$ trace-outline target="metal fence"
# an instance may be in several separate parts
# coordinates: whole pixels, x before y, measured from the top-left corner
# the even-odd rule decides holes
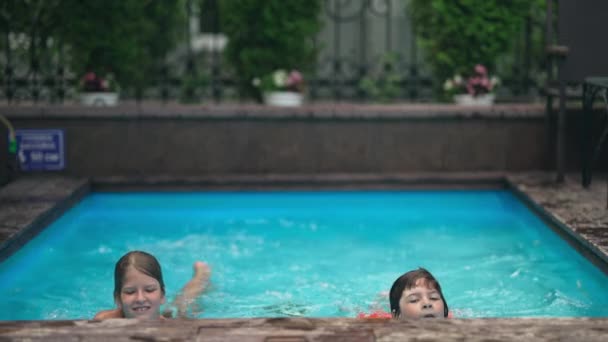
[[[322,14],[323,28],[315,40],[320,52],[315,70],[308,80],[308,98],[312,101],[341,101],[364,102],[397,101],[433,101],[433,89],[435,85],[413,33],[403,0],[324,0]],[[221,32],[218,0],[205,0],[198,3],[186,1],[187,13],[191,19],[188,23],[188,35],[182,47],[169,53],[168,64],[159,70],[150,87],[144,90],[139,99],[153,99],[165,101],[179,100],[185,76],[198,72],[206,77],[206,84],[191,90],[199,101],[220,103],[239,100],[233,76],[221,53],[225,40]],[[0,82],[0,101],[13,103],[23,101],[61,103],[75,99],[77,95],[76,84],[79,78],[68,69],[69,50],[51,37],[42,40],[37,37],[35,27],[29,34],[12,32],[8,26],[1,28],[4,49],[0,54],[1,77]],[[520,95],[533,95],[537,85],[532,76],[531,37],[534,31],[543,29],[528,19],[516,40],[516,56],[512,56],[512,70],[508,70],[503,95],[507,99]],[[121,98],[135,98],[135,93],[128,90],[121,94]]]

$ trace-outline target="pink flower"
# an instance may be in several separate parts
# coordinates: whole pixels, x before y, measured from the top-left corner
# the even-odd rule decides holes
[[[474,65],[473,72],[468,78],[464,78],[458,74],[444,83],[444,89],[448,92],[457,93],[460,91],[464,91],[473,96],[477,96],[489,93],[499,84],[500,80],[496,77],[489,78],[487,68],[481,64]]]
[[[89,72],[84,75],[84,80],[88,82],[89,81],[95,81],[97,77],[95,73],[93,72]]]
[[[102,78],[94,72],[90,71],[83,76],[80,82],[83,91],[88,92],[110,91],[113,84],[113,75],[108,73],[108,78]]]
[[[262,93],[274,91],[284,91],[303,92],[304,88],[304,77],[299,71],[294,69],[288,72],[287,69],[278,69],[273,72],[253,80],[253,85],[259,88]]]
[[[478,65],[475,65],[474,69],[476,73],[481,75],[486,76],[487,74],[487,70],[485,66],[481,64],[476,64]]]
[[[301,73],[300,72],[296,70],[292,70],[289,74],[287,84],[289,86],[296,86],[303,82],[303,77]]]

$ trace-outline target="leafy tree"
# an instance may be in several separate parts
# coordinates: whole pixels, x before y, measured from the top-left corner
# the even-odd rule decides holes
[[[306,71],[312,66],[316,58],[316,51],[313,44],[313,40],[320,28],[319,14],[321,7],[321,0],[292,1],[278,0],[221,0],[222,30],[229,38],[226,50],[227,59],[235,71],[239,87],[243,93],[254,95],[259,99],[260,95],[250,82],[256,77],[261,77],[278,69]]]
[[[0,74],[0,78],[3,83],[7,81],[13,84],[15,77],[31,76],[35,75],[39,86],[41,80],[37,77],[45,73],[56,71],[52,58],[57,55],[59,48],[56,38],[58,34],[58,28],[61,21],[57,14],[61,5],[61,0],[2,0],[0,4],[0,49],[7,52],[3,61],[7,63]],[[15,90],[9,85],[5,90],[7,97],[12,98]],[[37,97],[40,93],[36,85],[32,91],[32,96]]]
[[[410,0],[409,9],[413,22],[415,31],[420,40],[422,46],[429,57],[429,61],[436,77],[440,80],[444,80],[452,76],[456,73],[466,74],[476,64],[482,64],[494,71],[498,58],[502,55],[509,52],[522,25],[524,18],[529,14],[532,7],[539,5],[539,1],[521,0]]]
[[[71,65],[77,75],[81,75],[86,71],[94,71],[102,73],[113,72],[121,86],[134,87],[140,96],[142,88],[153,79],[158,67],[163,61],[165,54],[175,46],[178,37],[185,27],[185,18],[184,1],[180,0],[173,1],[113,0],[97,1],[63,0],[58,15],[62,20],[59,34],[64,42],[70,47]]]

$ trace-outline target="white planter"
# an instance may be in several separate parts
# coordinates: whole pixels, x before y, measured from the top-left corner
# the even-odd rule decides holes
[[[274,106],[291,107],[296,107],[301,105],[303,101],[303,97],[301,93],[296,92],[284,91],[278,91],[274,92],[269,92],[264,95],[264,102],[268,105]]]
[[[476,96],[473,96],[469,94],[461,94],[459,95],[454,95],[454,100],[456,104],[467,106],[489,106],[494,103],[495,95],[493,94],[484,94]]]
[[[118,102],[119,97],[117,92],[89,92],[85,93],[80,93],[80,101],[83,105],[90,106],[116,106]]]

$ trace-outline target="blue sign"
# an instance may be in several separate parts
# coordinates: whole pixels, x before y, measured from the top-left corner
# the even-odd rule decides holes
[[[18,158],[20,165],[22,171],[51,171],[62,170],[65,168],[64,137],[64,130],[60,129],[20,129],[15,131],[18,149]]]

